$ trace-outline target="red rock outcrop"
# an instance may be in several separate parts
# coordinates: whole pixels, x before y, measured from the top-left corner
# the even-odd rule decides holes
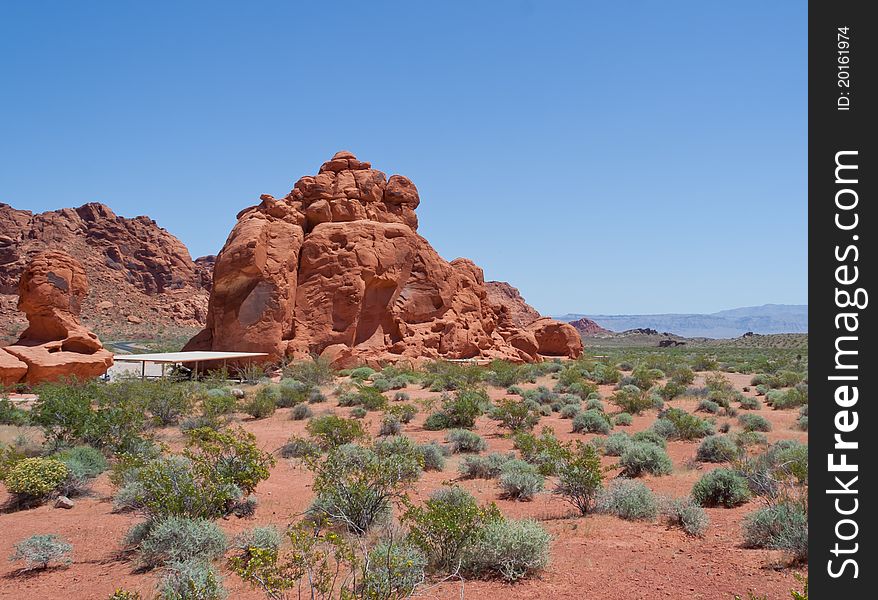
[[[572,322],[571,320],[570,325],[574,327],[581,335],[586,336],[603,335],[612,333],[611,331],[604,328],[599,325],[594,321],[585,317],[584,317]]]
[[[87,378],[104,374],[113,363],[112,354],[104,349],[96,335],[81,325],[78,320],[83,300],[88,295],[88,281],[82,265],[70,255],[59,251],[50,251],[37,255],[26,267],[20,277],[18,308],[25,313],[29,324],[16,344],[0,349],[0,354],[9,355],[26,366],[25,373],[20,373],[18,379],[31,384],[68,377]],[[0,372],[5,384],[9,384],[20,366],[13,363],[10,370],[4,366]],[[0,364],[12,362],[3,357]]]
[[[395,174],[389,178],[349,152],[340,152],[321,166],[318,175],[301,177],[288,195],[280,200],[264,194],[259,205],[243,210],[222,251],[217,255],[206,327],[186,345],[187,350],[232,350],[269,352],[273,358],[322,354],[338,365],[426,358],[501,358],[519,361],[538,360],[543,349],[554,355],[578,356],[582,349],[570,340],[565,347],[558,340],[564,330],[578,340],[577,332],[565,323],[538,328],[532,345],[509,342],[522,329],[506,309],[491,301],[481,269],[466,258],[445,262],[417,231],[418,221],[415,211],[420,201],[417,188],[409,179]]]
[[[506,282],[498,281],[486,281],[486,289],[490,301],[495,305],[504,307],[509,319],[515,327],[521,328],[540,318],[541,314],[535,309],[527,303],[520,293],[518,289]]]
[[[28,262],[36,255],[47,250],[63,250],[82,264],[92,288],[92,294],[84,300],[82,319],[93,328],[110,329],[122,336],[154,336],[158,327],[194,328],[204,326],[209,292],[204,286],[210,284],[212,264],[211,256],[193,261],[186,247],[175,237],[144,216],[131,219],[117,216],[105,205],[94,203],[37,214],[0,203],[0,330],[8,335],[24,326],[23,315],[16,311],[18,281]],[[139,318],[142,324],[132,325],[129,316]]]

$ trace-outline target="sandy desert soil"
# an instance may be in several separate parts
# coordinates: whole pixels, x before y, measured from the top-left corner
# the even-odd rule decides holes
[[[659,523],[631,522],[607,515],[576,516],[569,505],[546,491],[531,502],[501,500],[496,480],[463,480],[458,482],[483,502],[495,501],[506,516],[538,518],[553,536],[551,562],[540,578],[510,585],[494,581],[448,582],[427,587],[415,597],[496,600],[514,598],[599,598],[612,599],[665,598],[719,599],[752,593],[772,599],[789,598],[789,589],[800,587],[793,574],[804,569],[787,567],[778,552],[742,548],[741,519],[761,506],[757,499],[735,509],[707,508],[711,524],[704,539],[693,538]],[[120,542],[128,529],[140,519],[135,515],[113,513],[111,501],[112,487],[104,474],[98,481],[91,496],[77,499],[72,510],[55,509],[50,504],[34,509],[0,515],[0,549],[8,553],[13,542],[37,533],[58,533],[74,544],[73,565],[30,574],[18,574],[16,565],[0,560],[0,597],[11,600],[43,598],[104,599],[119,585],[151,597],[159,574],[137,572],[131,562],[119,553]],[[297,462],[279,459],[270,478],[258,487],[259,507],[254,518],[222,520],[219,525],[231,536],[254,525],[272,523],[283,526],[297,519],[313,499],[310,473]],[[717,466],[693,462],[698,442],[669,442],[668,449],[674,464],[673,475],[642,479],[652,490],[663,495],[686,496],[700,475]],[[288,409],[279,409],[272,417],[258,421],[238,414],[239,424],[255,434],[264,449],[275,451],[293,434],[305,435],[305,421],[291,421]],[[769,440],[794,439],[807,443],[807,433],[794,429],[797,409],[777,411],[764,407],[758,412],[770,420],[774,430],[767,434]],[[442,472],[426,472],[412,489],[411,498],[421,500],[444,483],[456,480],[459,456],[451,456]],[[489,451],[510,451],[513,445],[494,421],[481,416],[476,429],[488,442]],[[417,441],[443,440],[444,432],[423,430],[425,415],[422,411],[402,432]],[[230,598],[255,599],[264,597],[223,567]],[[551,426],[561,439],[588,439],[593,436],[571,433],[571,422],[554,415],[542,418],[538,427]],[[655,409],[635,418],[632,426],[615,428],[632,433],[649,427],[656,418]],[[182,443],[179,429],[170,428],[159,431],[159,439],[175,447]],[[332,396],[326,404],[315,405],[315,414],[330,409],[345,417],[351,409],[336,407]],[[749,385],[750,375],[726,374],[738,390]],[[412,401],[440,394],[409,387]],[[368,414],[369,432],[377,434],[380,413]],[[698,400],[682,399],[669,403],[693,411]],[[490,387],[491,398],[503,398],[505,391]],[[523,388],[554,384],[548,377]],[[612,386],[600,386],[604,399],[612,395]],[[613,465],[616,458],[603,457],[604,465]],[[0,491],[0,502],[6,501],[6,491]],[[732,433],[740,429],[732,418]]]

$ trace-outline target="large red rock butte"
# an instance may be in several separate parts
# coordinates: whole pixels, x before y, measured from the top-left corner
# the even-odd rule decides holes
[[[421,201],[415,184],[399,174],[389,177],[347,152],[339,152],[321,166],[317,175],[299,178],[291,192],[281,199],[263,194],[260,204],[239,212],[237,223],[216,258],[206,328],[188,343],[185,350],[249,351],[268,352],[272,358],[323,355],[339,366],[435,358],[458,359],[480,358],[535,362],[543,355],[576,357],[582,352],[582,342],[573,328],[558,321],[523,330],[506,308],[490,301],[481,269],[468,259],[443,260],[419,233],[415,210]],[[523,334],[528,343],[512,343],[515,334]]]
[[[84,269],[76,259],[61,251],[50,251],[35,256],[20,275],[18,308],[26,315],[29,325],[15,344],[0,349],[0,383],[10,385],[21,381],[30,384],[56,380],[67,377],[88,378],[104,374],[113,362],[112,354],[104,348],[96,335],[81,325],[78,319],[83,300],[88,293],[88,283]]]
[[[61,250],[78,260],[85,270],[93,292],[84,299],[82,317],[89,326],[112,332],[123,339],[153,337],[159,328],[177,327],[185,330],[203,326],[206,318],[213,257],[206,257],[193,261],[183,243],[146,216],[131,218],[120,217],[105,205],[95,203],[36,214],[0,203],[0,332],[8,340],[25,326],[23,315],[16,310],[18,282],[28,262],[36,255],[47,250]]]

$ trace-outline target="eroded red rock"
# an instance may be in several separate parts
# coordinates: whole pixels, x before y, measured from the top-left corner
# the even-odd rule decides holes
[[[578,356],[583,348],[568,337],[579,337],[571,326],[552,321],[532,331],[525,331],[515,315],[490,299],[481,269],[467,259],[444,261],[417,231],[418,222],[415,210],[421,201],[415,184],[398,174],[389,177],[344,150],[322,165],[317,175],[301,177],[283,200],[264,194],[259,205],[242,210],[225,246],[216,257],[206,328],[187,344],[186,349],[268,352],[272,357],[323,355],[339,366],[430,358],[499,358],[517,361],[537,361],[544,348],[551,355]]]
[[[84,268],[75,258],[61,251],[50,251],[35,256],[23,271],[20,279],[18,308],[27,316],[28,326],[15,344],[1,350],[26,365],[26,372],[18,379],[30,384],[61,379],[66,377],[87,378],[104,374],[113,363],[112,354],[104,348],[96,335],[80,324],[79,319],[83,300],[88,293],[88,283]]]

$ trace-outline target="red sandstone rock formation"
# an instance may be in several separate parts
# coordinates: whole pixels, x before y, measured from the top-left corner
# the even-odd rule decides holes
[[[22,380],[30,384],[68,377],[86,378],[101,375],[113,364],[112,354],[104,349],[97,336],[81,325],[78,320],[83,300],[88,293],[88,283],[84,269],[78,261],[64,252],[50,251],[38,255],[27,265],[20,278],[18,308],[25,313],[29,324],[16,344],[0,349],[0,379],[7,385]],[[16,361],[26,367],[24,373],[20,372],[21,366]]]
[[[584,317],[570,323],[570,325],[574,327],[582,336],[590,336],[608,334],[612,333],[612,332],[602,327],[592,320]]]
[[[540,318],[541,314],[535,309],[527,303],[520,293],[518,289],[506,282],[498,281],[486,281],[486,289],[490,301],[495,305],[505,307],[506,312],[510,320],[516,327],[521,328]]]
[[[212,264],[210,256],[194,262],[183,244],[148,217],[125,218],[117,216],[106,206],[96,203],[37,214],[0,203],[0,330],[8,335],[24,326],[23,315],[16,311],[18,282],[25,267],[34,256],[47,250],[62,250],[82,263],[92,288],[92,294],[84,300],[82,317],[91,327],[100,326],[128,336],[153,336],[159,326],[200,327],[205,323],[209,292],[203,287],[210,284]],[[141,325],[132,325],[129,316],[141,319]]]
[[[420,201],[417,189],[409,179],[398,175],[389,177],[347,152],[340,152],[321,166],[318,175],[301,177],[288,195],[280,200],[264,194],[260,205],[243,210],[216,262],[206,328],[187,344],[186,350],[229,350],[269,352],[275,359],[285,355],[299,358],[314,354],[326,355],[337,365],[425,358],[500,358],[519,361],[538,360],[538,353],[578,356],[583,348],[574,329],[565,324],[543,325],[532,332],[533,344],[514,344],[509,341],[521,328],[505,309],[490,300],[481,269],[466,258],[445,262],[417,231],[418,222],[415,210]]]

